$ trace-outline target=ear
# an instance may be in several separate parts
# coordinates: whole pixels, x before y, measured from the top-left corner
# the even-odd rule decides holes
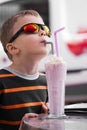
[[[19,53],[19,49],[16,47],[14,47],[16,46],[11,43],[8,43],[6,46],[6,50],[12,55]]]

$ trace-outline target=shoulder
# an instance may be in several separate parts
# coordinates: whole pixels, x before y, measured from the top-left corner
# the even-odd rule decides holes
[[[0,75],[8,73],[5,69],[0,69]]]
[[[40,71],[39,76],[39,77],[38,81],[45,85],[47,85],[47,82],[45,73],[41,73]]]
[[[13,76],[15,75],[10,72],[4,69],[1,69],[0,72],[0,78],[4,78]]]
[[[42,76],[46,76],[46,74],[44,72],[40,72],[39,75]]]
[[[46,79],[46,74],[44,73],[39,73],[39,77],[45,79]]]

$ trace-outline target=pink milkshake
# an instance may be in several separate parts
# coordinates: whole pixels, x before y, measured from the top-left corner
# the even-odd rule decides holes
[[[48,87],[49,104],[50,106],[50,116],[53,115],[53,116],[60,117],[64,115],[64,111],[65,99],[65,84],[66,72],[67,68],[66,70],[66,64],[61,57],[57,57],[52,55],[51,58],[51,59],[48,63],[47,62],[45,67],[46,69],[46,75]]]

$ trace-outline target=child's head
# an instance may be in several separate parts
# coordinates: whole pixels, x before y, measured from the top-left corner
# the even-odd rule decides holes
[[[43,25],[44,23],[42,19],[42,18],[37,11],[33,10],[24,10],[22,11],[21,11],[17,14],[8,19],[3,25],[1,29],[1,41],[4,49],[10,59],[11,59],[11,55],[8,50],[7,48],[8,42],[11,46],[12,44],[12,43],[16,41],[16,40],[20,35],[22,32],[24,28],[21,30],[19,29],[22,27],[24,26],[22,25],[25,25],[29,23],[32,23],[32,17],[33,15],[36,19],[37,16],[39,18],[37,21],[33,20],[34,21],[33,23],[38,23],[39,25],[39,20],[42,22]],[[30,19],[24,17],[28,17],[26,16],[30,17]],[[14,35],[17,33],[17,34],[15,37]],[[36,24],[35,26],[37,26]],[[26,29],[25,31],[27,31]]]

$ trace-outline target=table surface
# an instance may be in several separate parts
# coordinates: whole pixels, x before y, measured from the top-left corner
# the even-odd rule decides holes
[[[26,119],[24,122],[24,129],[22,130],[86,130],[87,128],[87,115],[73,115],[75,114],[71,115],[67,115],[61,118],[54,119],[50,118],[48,118],[48,115],[42,114],[41,113],[38,117],[34,118]]]

